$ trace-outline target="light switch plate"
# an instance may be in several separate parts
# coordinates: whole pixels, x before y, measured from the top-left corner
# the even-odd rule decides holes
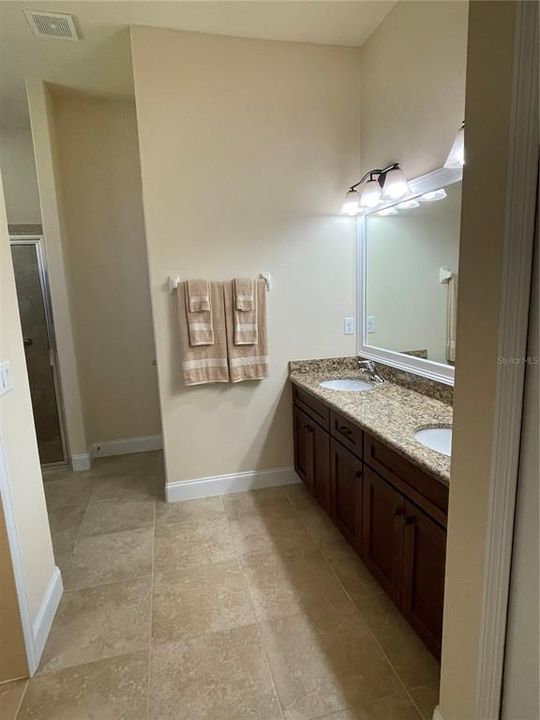
[[[12,382],[12,378],[10,364],[9,360],[4,362],[0,363],[0,396],[5,394],[13,389]]]
[[[368,316],[367,319],[367,333],[370,334],[375,332],[375,316]]]
[[[355,333],[355,318],[353,317],[348,317],[344,318],[344,334],[347,335],[354,335]]]

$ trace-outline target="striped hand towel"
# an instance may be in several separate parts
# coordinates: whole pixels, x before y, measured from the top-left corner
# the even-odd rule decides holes
[[[210,301],[212,308],[214,343],[210,345],[192,346],[189,338],[186,283],[181,283],[178,287],[177,294],[179,327],[182,358],[182,374],[184,385],[189,386],[211,383],[224,382],[230,381],[227,357],[227,344],[223,284],[213,281],[210,285]]]
[[[257,312],[257,343],[250,345],[239,345],[235,343],[234,338],[235,312],[233,282],[225,282],[224,285],[227,340],[230,380],[234,383],[249,380],[256,380],[268,377],[269,371],[266,290],[266,284],[264,280],[256,280],[255,285],[256,292],[254,300]]]
[[[187,321],[189,337],[189,342],[192,347],[212,345],[214,342],[214,336],[212,310],[212,305],[207,281],[201,280],[196,280],[183,283],[183,289],[185,296],[185,312]],[[181,288],[177,287],[177,295],[181,294]]]
[[[234,326],[234,345],[256,345],[258,341],[257,302],[256,281],[249,279],[238,278],[233,281],[234,304],[233,302]]]

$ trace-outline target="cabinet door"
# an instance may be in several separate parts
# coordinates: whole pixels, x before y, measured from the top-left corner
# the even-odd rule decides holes
[[[364,562],[395,602],[399,604],[401,588],[401,575],[405,500],[402,495],[389,484],[366,466],[364,467],[363,530],[363,558]]]
[[[332,495],[332,514],[335,522],[341,531],[357,551],[361,552],[362,506],[362,495],[363,469],[362,462],[351,452],[336,440],[332,438],[331,445],[331,473]]]
[[[325,510],[330,511],[330,469],[329,465],[330,445],[330,435],[296,406],[294,412],[295,469],[305,483]]]
[[[446,531],[436,522],[413,504],[406,500],[405,507],[402,610],[404,614],[434,654],[440,656],[442,632],[446,549]]]

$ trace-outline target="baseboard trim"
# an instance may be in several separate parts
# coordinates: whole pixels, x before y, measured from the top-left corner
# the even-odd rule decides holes
[[[92,444],[90,451],[90,458],[111,456],[136,453],[158,450],[162,449],[163,443],[161,435],[154,435],[150,436],[143,436],[124,439],[106,441],[102,441]]]
[[[53,622],[63,593],[63,584],[61,574],[59,568],[55,566],[39,609],[33,623],[34,644],[35,656],[32,660],[32,666],[35,662],[35,667],[30,667],[30,671],[33,675],[38,666]]]
[[[433,715],[432,720],[444,720],[444,718],[440,710],[439,706],[436,706],[433,712]]]
[[[268,469],[205,477],[192,480],[167,483],[165,487],[167,502],[173,502],[215,496],[267,487],[287,485],[301,482],[292,466]]]
[[[77,472],[82,471],[89,470],[91,467],[91,461],[89,453],[80,453],[78,454],[73,454],[71,457],[71,464],[72,470]]]

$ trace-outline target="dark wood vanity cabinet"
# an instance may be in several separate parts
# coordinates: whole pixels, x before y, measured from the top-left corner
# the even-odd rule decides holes
[[[331,438],[331,470],[330,474],[331,480],[331,513],[334,521],[344,535],[357,551],[361,551],[362,532],[363,472],[363,465],[360,459],[333,438]]]
[[[433,653],[440,657],[443,609],[448,488],[319,400],[295,387],[293,393],[295,468],[301,478],[363,560],[365,564]]]
[[[295,466],[296,471],[321,505],[327,512],[331,512],[330,458],[330,439],[327,431],[322,428],[304,412],[295,405],[294,410],[294,432]]]

